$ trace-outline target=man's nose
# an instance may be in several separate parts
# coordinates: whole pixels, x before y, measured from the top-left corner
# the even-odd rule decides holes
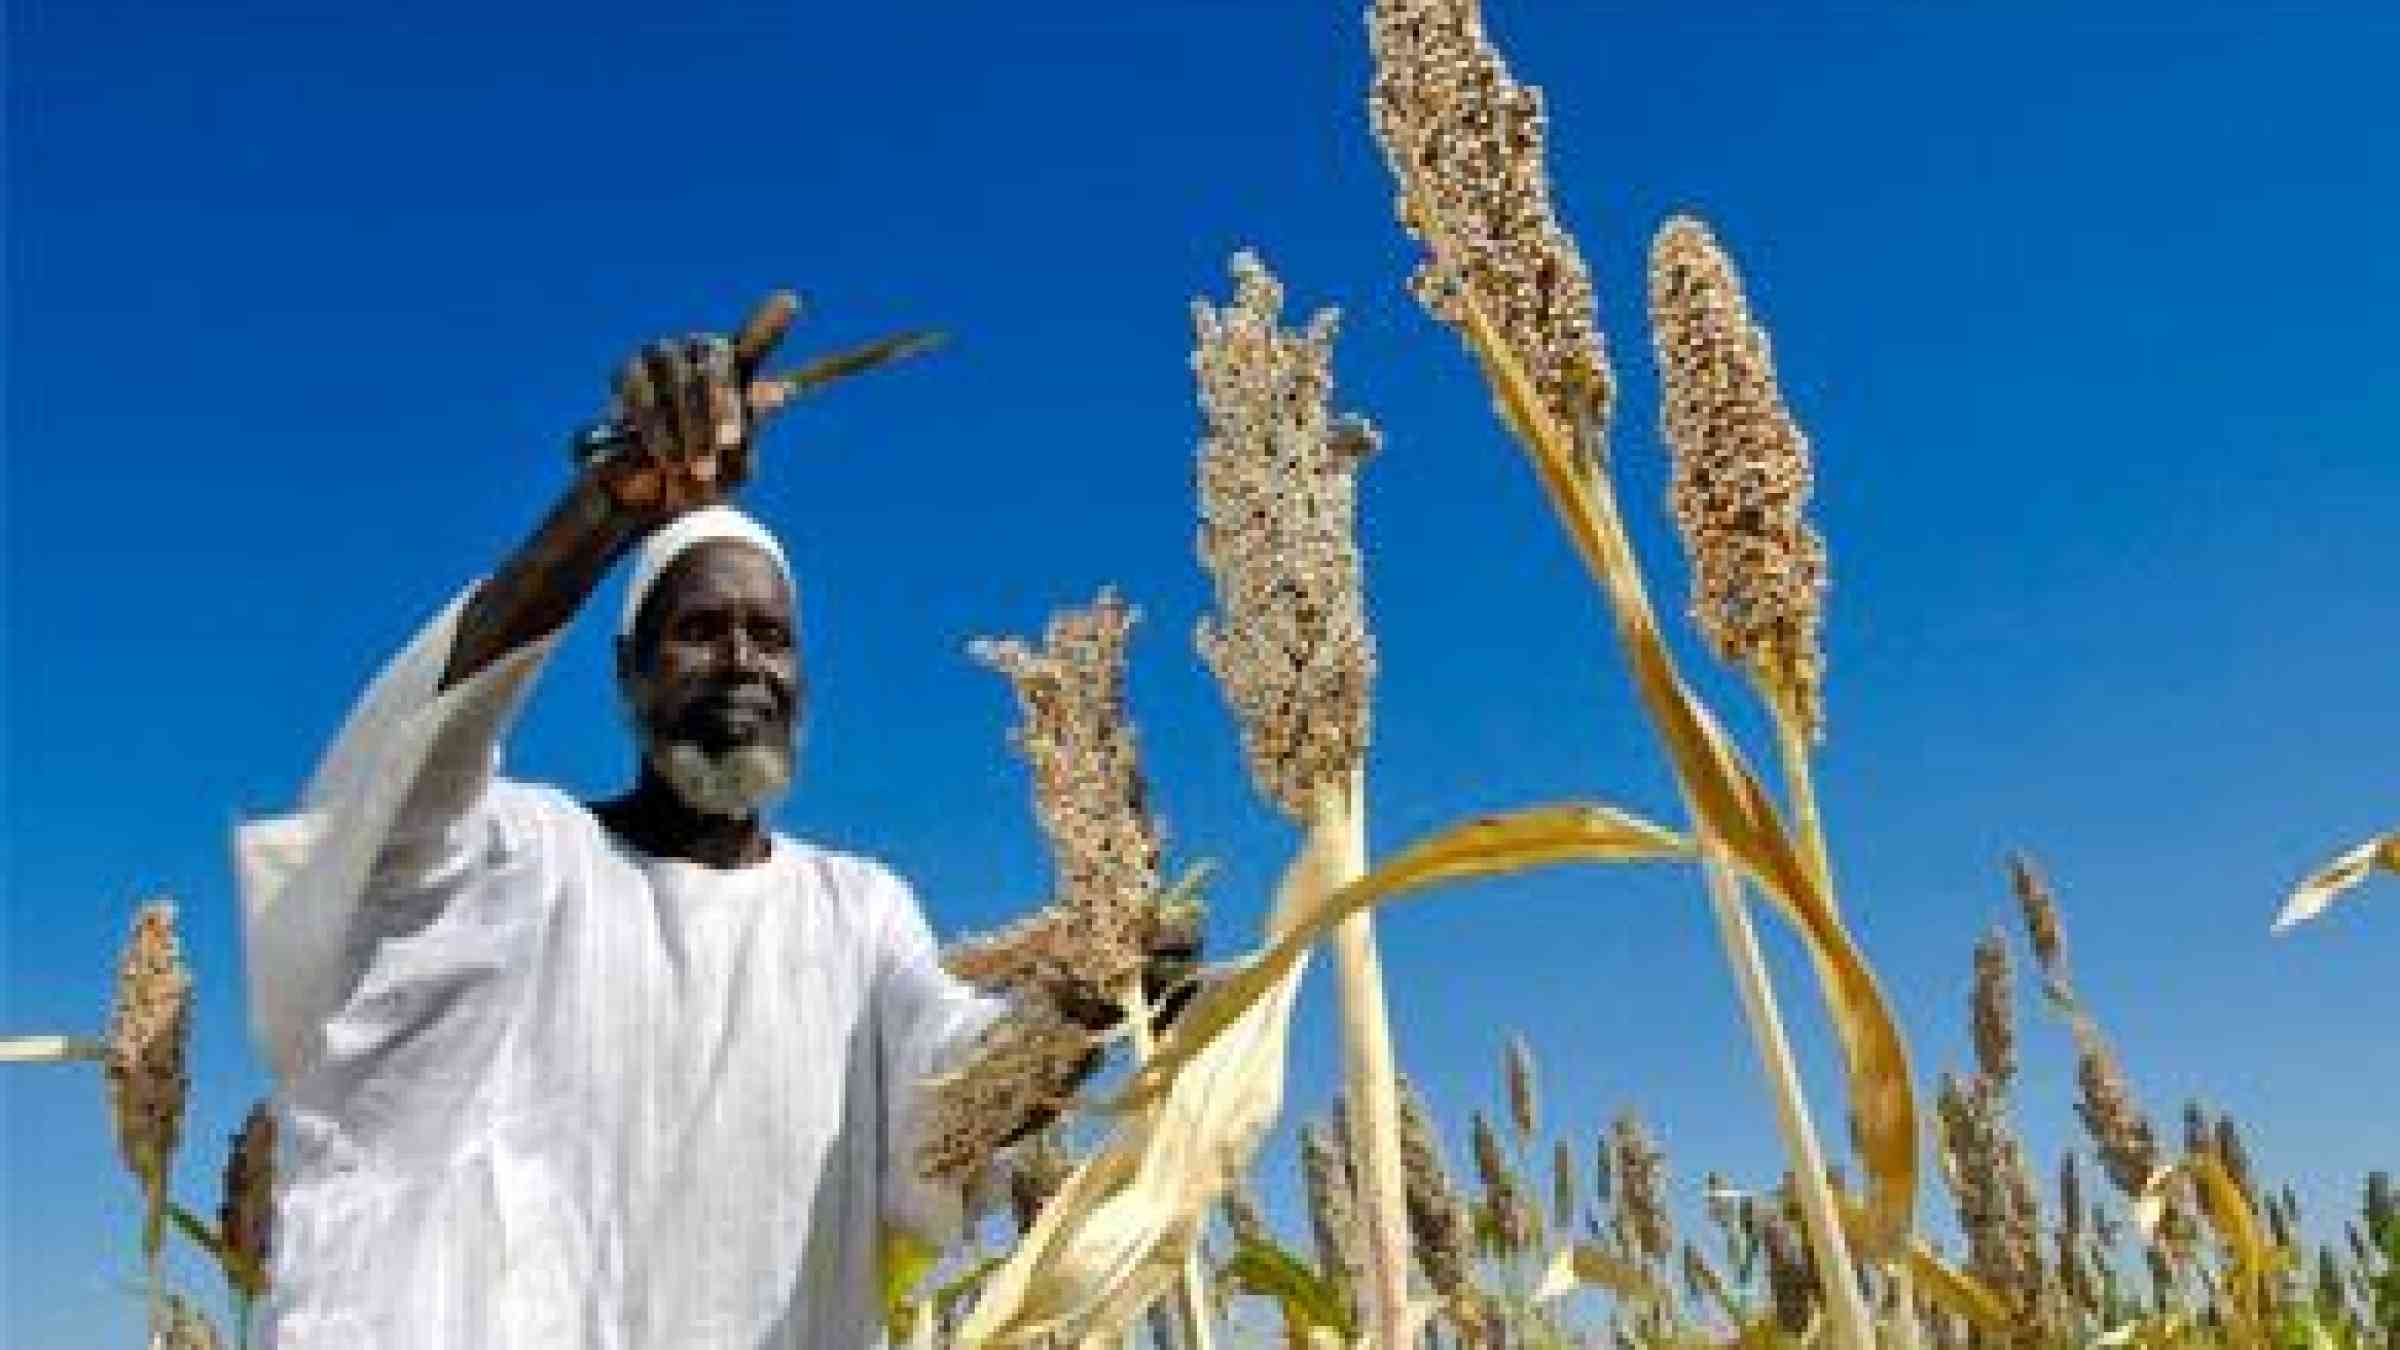
[[[738,673],[763,669],[764,655],[761,645],[739,625],[729,627],[719,646],[718,656],[721,663]]]

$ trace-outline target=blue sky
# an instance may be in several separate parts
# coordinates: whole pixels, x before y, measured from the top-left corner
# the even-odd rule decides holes
[[[1111,582],[1139,606],[1132,699],[1177,857],[1222,860],[1212,944],[1240,950],[1292,839],[1255,798],[1189,632],[1209,600],[1194,558],[1189,298],[1227,294],[1226,256],[1256,246],[1305,310],[1342,306],[1337,399],[1386,431],[1362,482],[1362,545],[1381,661],[1369,790],[1379,851],[1475,810],[1580,795],[1672,817],[1674,795],[1623,679],[1601,612],[1459,346],[1408,301],[1389,178],[1365,129],[1359,5],[681,6],[166,6],[33,0],[8,12],[4,1031],[96,1030],[125,921],[143,894],[173,891],[201,985],[182,1197],[213,1209],[223,1139],[266,1083],[244,1027],[226,830],[288,801],[357,688],[413,626],[520,537],[562,481],[564,436],[597,408],[612,364],[647,335],[729,324],[772,285],[808,296],[801,353],[920,323],[957,335],[940,356],[841,390],[773,430],[749,504],[787,534],[801,572],[816,709],[790,829],[881,855],[914,880],[943,934],[998,924],[1045,886],[1002,682],[962,656],[970,636],[1025,631]],[[1819,770],[1846,904],[1929,1073],[1967,1059],[1962,1013],[1973,937],[2010,913],[2000,857],[2028,847],[2057,880],[2079,977],[2162,1125],[2191,1094],[2238,1114],[2266,1173],[2295,1181],[2314,1221],[2351,1208],[2362,1171],[2400,1162],[2393,882],[2287,939],[2265,925],[2293,877],[2395,817],[2389,719],[2400,668],[2391,542],[2400,511],[2400,188],[2397,18],[2386,7],[1690,6],[1490,3],[1515,72],[1549,92],[1558,201],[1595,272],[1624,396],[1615,442],[1621,488],[1662,605],[1681,609],[1640,283],[1647,238],[1671,210],[1698,211],[1739,259],[1819,466],[1817,519],[1832,544],[1830,742]],[[1390,912],[1383,931],[1398,1047],[1459,1139],[1511,1029],[1530,1036],[1545,1071],[1547,1124],[1582,1143],[1625,1104],[1653,1123],[1688,1202],[1703,1168],[1765,1182],[1782,1162],[1711,926],[1689,875],[1580,871],[1466,886]],[[1,1340],[34,1349],[130,1342],[133,1195],[107,1140],[97,1074],[61,1068],[0,1076],[7,1158]],[[605,793],[628,761],[604,682],[604,623],[584,620],[550,670],[512,745],[512,771]],[[2064,1029],[2029,1019],[2021,1114],[2038,1158],[2074,1138]],[[1769,937],[1822,1119],[1839,1121],[1824,1031],[1796,947]],[[1303,1000],[1290,1120],[1321,1108],[1339,1062],[1327,987]],[[1678,628],[1693,670],[1755,746],[1758,718]],[[1280,1135],[1266,1164],[1279,1208],[1291,1161]]]

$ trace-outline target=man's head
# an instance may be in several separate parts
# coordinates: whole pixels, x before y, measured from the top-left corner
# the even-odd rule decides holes
[[[747,518],[727,510],[717,519],[661,531],[638,562],[617,649],[618,682],[645,760],[689,806],[707,815],[747,818],[787,790],[793,775],[796,735],[805,693],[797,640],[793,587],[779,548]]]

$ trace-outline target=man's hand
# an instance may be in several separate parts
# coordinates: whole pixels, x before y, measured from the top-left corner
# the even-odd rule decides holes
[[[1153,1034],[1163,1034],[1196,991],[1202,944],[1197,926],[1161,932],[1147,954],[1142,974],[1142,997],[1149,1010]],[[1052,999],[1064,1016],[1093,1032],[1106,1032],[1122,1022],[1125,1009],[1115,1001],[1100,999],[1087,989],[1060,988],[1052,990]]]
[[[611,416],[631,432],[632,447],[596,461],[590,472],[615,508],[643,528],[655,527],[684,512],[726,498],[751,476],[756,415],[750,388],[762,364],[789,329],[797,312],[797,300],[790,292],[776,292],[757,308],[735,336],[700,334],[650,343],[626,361],[617,377]]]
[[[1163,1035],[1201,987],[1201,938],[1197,924],[1188,927],[1174,926],[1162,931],[1149,951],[1142,976],[1143,993],[1154,1035]],[[1108,1031],[1124,1021],[1122,1006],[1067,989],[1051,990],[1050,998],[1064,1017],[1096,1034]],[[1061,1097],[1071,1094],[1098,1072],[1105,1062],[1105,1046],[1096,1044],[1071,1068],[1067,1080],[1056,1087]],[[999,1142],[1004,1148],[1054,1123],[1059,1113],[1054,1106],[1037,1109]]]

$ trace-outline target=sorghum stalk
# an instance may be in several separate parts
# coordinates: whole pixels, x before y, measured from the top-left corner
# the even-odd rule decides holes
[[[1747,910],[1729,861],[1698,811],[1692,810],[1707,889],[1793,1164],[1802,1211],[1823,1284],[1822,1296],[1837,1344],[1855,1350],[1873,1350],[1872,1323],[1861,1294],[1846,1239],[1827,1180],[1825,1164]]]
[[[1471,0],[1377,0],[1368,17],[1376,70],[1370,101],[1375,133],[1401,187],[1401,222],[1430,255],[1411,286],[1436,318],[1460,331],[1490,377],[1504,420],[1518,436],[1574,547],[1601,584],[1645,705],[1672,753],[1687,814],[1705,827],[1709,808],[1736,812],[1746,772],[1676,672],[1663,644],[1604,464],[1610,382],[1596,327],[1589,275],[1550,208],[1540,92],[1514,82],[1490,43]],[[1870,1101],[1876,1172],[1867,1215],[1879,1244],[1905,1237],[1915,1177],[1915,1106],[1896,1023],[1810,867],[1804,880],[1781,873],[1777,884],[1820,958],[1827,996],[1843,1020],[1845,1056],[1855,1084],[1869,1075],[1884,1089]],[[1714,828],[1697,829],[1711,894],[1756,1036],[1776,1042],[1761,1052],[1815,1220],[1838,1337],[1849,1346],[1867,1345],[1864,1312],[1813,1139],[1790,1135],[1807,1120],[1769,993],[1728,853],[1774,866],[1782,823],[1761,820],[1761,827],[1718,840]]]
[[[1823,731],[1821,625],[1826,562],[1823,541],[1802,517],[1813,477],[1806,440],[1782,403],[1765,332],[1751,318],[1734,264],[1700,221],[1679,215],[1662,228],[1653,245],[1650,273],[1653,332],[1662,384],[1661,429],[1672,453],[1674,515],[1694,571],[1693,617],[1718,656],[1750,677],[1771,715],[1799,853],[1829,905],[1835,904],[1830,859],[1813,781],[1811,750]],[[1847,1323],[1852,1303],[1864,1322],[1864,1301],[1837,1293],[1827,1300],[1837,1328]],[[1900,1344],[1914,1347],[1913,1299],[1898,1300]],[[1794,1158],[1803,1189],[1823,1191],[1823,1166]],[[1848,1277],[1847,1257],[1823,1262],[1830,1280]],[[1825,1251],[1813,1211],[1810,1237]],[[1905,1266],[1896,1262],[1905,1295]]]
[[[1125,695],[1127,638],[1138,615],[1111,591],[1103,590],[1093,605],[1053,615],[1039,650],[1013,639],[978,641],[969,652],[1010,679],[1026,719],[1011,739],[1033,771],[1035,817],[1052,848],[1059,904],[952,961],[1047,987],[1056,996],[1115,1001],[1129,1028],[1137,1063],[1148,1060],[1154,1039],[1142,979],[1149,950],[1160,929],[1160,830],[1152,815]],[[1197,1253],[1187,1256],[1176,1305],[1188,1350],[1207,1350],[1209,1325]]]
[[[1194,369],[1206,427],[1200,454],[1201,557],[1213,578],[1222,620],[1202,623],[1199,650],[1233,707],[1261,794],[1292,818],[1307,822],[1321,791],[1341,797],[1335,884],[1348,884],[1366,872],[1363,768],[1374,654],[1365,619],[1355,535],[1355,472],[1378,441],[1369,424],[1328,413],[1335,311],[1322,310],[1297,334],[1280,328],[1282,287],[1252,253],[1232,259],[1237,298],[1221,309],[1196,301]],[[1342,1012],[1345,1072],[1369,1263],[1364,1323],[1376,1344],[1398,1347],[1404,1339],[1409,1248],[1389,1018],[1370,916],[1362,910],[1340,921],[1332,939]]]
[[[1409,1249],[1395,1079],[1396,1067],[1378,955],[1369,916],[1363,911],[1342,921],[1335,933],[1338,982],[1342,1000],[1346,1077],[1354,1108],[1350,1113],[1352,1155],[1358,1160],[1360,1204],[1369,1262],[1364,1324],[1377,1328],[1384,1344],[1400,1345],[1407,1304],[1406,1290]],[[1367,873],[1362,769],[1350,775],[1350,809],[1339,876],[1343,885]]]

